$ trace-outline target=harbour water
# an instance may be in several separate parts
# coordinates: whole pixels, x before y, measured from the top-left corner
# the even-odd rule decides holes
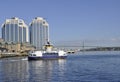
[[[84,81],[91,82],[119,82],[120,80],[120,52],[118,51],[110,52],[106,51],[108,52],[82,52],[74,54],[70,54],[67,59],[45,60],[32,61],[28,61],[26,57],[18,57],[6,58],[0,59],[0,82],[86,82]]]

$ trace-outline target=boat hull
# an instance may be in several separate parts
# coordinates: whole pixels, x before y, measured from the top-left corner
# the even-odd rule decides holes
[[[48,59],[64,59],[68,57],[66,56],[49,56],[37,57],[30,57],[29,55],[28,60],[35,60]]]

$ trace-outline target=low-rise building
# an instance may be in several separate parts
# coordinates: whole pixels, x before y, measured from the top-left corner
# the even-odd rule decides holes
[[[4,42],[0,42],[0,47],[1,49],[4,48],[8,50],[5,52],[16,52],[20,53],[23,52],[21,53],[26,52],[33,50],[35,50],[35,47],[28,43],[16,43],[10,42],[6,42],[2,41]]]

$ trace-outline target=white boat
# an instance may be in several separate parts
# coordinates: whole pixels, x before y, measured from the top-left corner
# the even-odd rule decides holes
[[[45,44],[45,50],[44,51],[42,50],[31,51],[28,56],[28,60],[32,60],[45,59],[55,59],[62,58],[66,58],[67,56],[66,52],[62,50],[58,50],[54,51],[52,49],[52,45],[49,44],[49,42],[46,46]]]

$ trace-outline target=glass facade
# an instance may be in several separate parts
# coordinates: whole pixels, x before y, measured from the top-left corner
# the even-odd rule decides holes
[[[2,38],[7,42],[16,42],[17,43],[18,42],[23,43],[24,42],[28,42],[28,33],[27,35],[28,31],[27,28],[28,30],[28,28],[26,24],[25,25],[24,21],[16,17],[10,19],[7,19],[5,22],[2,26]]]
[[[36,47],[36,49],[43,49],[43,46],[46,45],[47,41],[48,43],[49,38],[48,34],[49,36],[48,30],[49,32],[48,28],[49,26],[45,19],[41,18],[42,17],[38,17],[34,19],[33,20],[30,25],[29,29],[30,35],[30,43]]]
[[[18,37],[19,33],[19,26],[18,28],[17,24],[15,24],[15,41],[17,41],[18,43],[19,39]]]
[[[19,41],[22,42],[22,27],[19,27]]]
[[[5,38],[5,24],[2,29],[2,36],[4,40]]]
[[[26,30],[27,32],[26,28],[23,28],[23,38],[23,42],[25,42],[27,37],[25,36],[24,35],[26,35]]]

